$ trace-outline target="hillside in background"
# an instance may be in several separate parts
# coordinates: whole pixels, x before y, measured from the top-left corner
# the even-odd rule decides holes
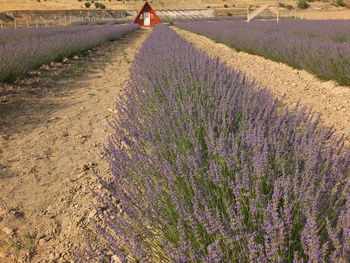
[[[176,0],[178,1],[170,0],[150,0],[149,2],[157,9],[167,9],[190,8],[206,8],[209,6],[213,8],[224,8],[225,4],[229,8],[234,6],[237,7],[258,6],[264,4],[277,4],[280,2],[286,5],[291,5],[296,6],[296,0],[238,0]],[[0,0],[0,12],[14,10],[59,10],[82,9],[87,9],[84,5],[85,0]],[[142,4],[143,0],[132,0],[128,1],[116,0],[99,0],[98,2],[102,3],[109,9],[139,9]],[[331,4],[336,2],[336,0],[331,0],[327,1],[312,2],[310,7],[319,8],[336,8]],[[96,9],[93,4],[89,9]],[[349,0],[344,1],[350,3]]]

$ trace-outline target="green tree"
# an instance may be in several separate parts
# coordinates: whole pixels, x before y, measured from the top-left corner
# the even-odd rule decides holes
[[[305,9],[306,9],[310,6],[307,2],[306,0],[298,0],[297,4],[298,8]]]

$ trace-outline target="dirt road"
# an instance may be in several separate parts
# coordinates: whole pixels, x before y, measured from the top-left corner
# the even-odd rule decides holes
[[[191,43],[197,48],[204,51],[211,56],[220,57],[220,60],[237,70],[244,72],[250,79],[254,79],[264,87],[272,91],[276,97],[281,99],[287,105],[293,105],[300,101],[301,105],[311,107],[317,112],[322,114],[321,119],[326,126],[334,126],[339,134],[344,134],[350,145],[350,87],[339,86],[334,81],[321,81],[306,71],[293,69],[287,65],[269,60],[259,56],[249,54],[242,52],[238,52],[224,44],[218,43],[206,37],[195,34],[178,28],[174,28],[177,33]]]
[[[17,262],[72,262],[69,252],[84,246],[84,236],[91,230],[90,219],[97,217],[94,208],[95,202],[90,189],[100,188],[92,171],[103,175],[108,173],[108,165],[101,155],[101,149],[106,142],[111,131],[107,124],[114,114],[114,105],[116,97],[120,95],[128,79],[128,69],[135,54],[143,41],[149,34],[150,30],[139,30],[115,42],[104,45],[83,58],[72,61],[71,65],[61,65],[53,63],[52,67],[35,72],[33,76],[14,85],[8,85],[0,90],[1,99],[0,114],[0,263]]]

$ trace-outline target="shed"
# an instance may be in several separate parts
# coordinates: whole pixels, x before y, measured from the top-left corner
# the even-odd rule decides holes
[[[152,27],[161,22],[159,18],[148,2],[149,1],[145,1],[144,5],[138,13],[134,20],[135,25],[136,24],[138,24],[141,26],[148,27]]]

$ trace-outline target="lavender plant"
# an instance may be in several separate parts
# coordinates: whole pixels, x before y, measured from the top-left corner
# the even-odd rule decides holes
[[[286,63],[296,68],[305,70],[325,80],[334,80],[343,85],[350,85],[350,26],[346,21],[340,20],[299,21],[282,21],[278,24],[272,21],[253,21],[249,23],[241,22],[193,23],[180,23],[175,25],[179,27],[211,38],[223,43],[236,49],[263,56],[272,60]]]
[[[77,22],[72,25],[74,25],[78,26],[85,25],[110,25],[125,24],[129,24],[133,22],[133,20],[131,19],[104,19],[100,20],[92,21],[87,21]]]
[[[139,51],[131,69],[132,78],[124,98],[117,103],[117,116],[113,124],[115,135],[111,140],[107,149],[112,177],[101,182],[107,194],[100,197],[105,207],[99,211],[104,223],[96,223],[99,231],[106,241],[103,247],[91,246],[83,261],[114,262],[115,256],[124,262],[241,262],[348,262],[350,258],[350,210],[349,151],[343,147],[343,139],[334,137],[332,129],[320,125],[318,116],[308,109],[298,106],[292,109],[284,109],[268,90],[260,88],[241,73],[227,67],[215,58],[210,58],[204,53],[196,50],[188,43],[165,25],[158,25]]]
[[[29,71],[37,68],[44,64],[70,56],[99,45],[105,42],[115,40],[139,28],[139,25],[126,25],[124,26],[102,26],[97,28],[92,26],[73,27],[62,27],[37,29],[5,30],[0,33],[0,81],[6,82],[15,80],[17,78],[22,76]]]

